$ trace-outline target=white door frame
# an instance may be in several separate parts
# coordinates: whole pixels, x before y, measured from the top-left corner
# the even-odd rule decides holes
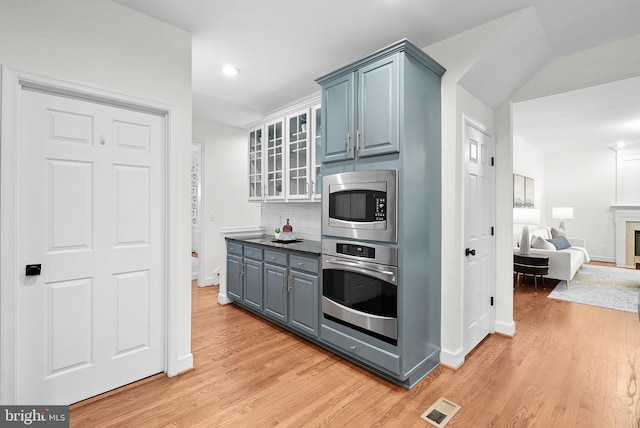
[[[192,138],[192,144],[200,144],[200,177],[199,190],[200,194],[199,219],[199,235],[200,243],[198,267],[198,286],[202,287],[215,284],[213,276],[207,277],[206,265],[205,260],[208,253],[206,246],[206,242],[208,218],[204,217],[207,211],[205,194],[206,188],[205,171],[206,147],[205,140],[198,138]]]
[[[178,203],[178,154],[173,142],[177,141],[175,134],[176,115],[174,106],[122,94],[99,88],[43,76],[12,66],[2,66],[2,108],[0,144],[0,335],[0,403],[8,405],[16,403],[17,377],[17,318],[18,307],[16,287],[22,274],[18,262],[18,251],[17,232],[20,219],[19,213],[20,117],[21,94],[24,87],[88,100],[160,115],[165,118],[165,135],[162,166],[163,215],[163,250],[165,306],[165,371],[168,376],[177,375],[180,365],[178,352],[179,340],[177,322],[179,311],[178,303],[179,283],[177,276],[178,256],[177,252],[178,220]]]
[[[494,132],[483,124],[464,114],[462,115],[463,169],[463,201],[466,201],[467,189],[465,184],[468,173],[468,156],[466,153],[466,145],[469,137],[467,131],[467,126],[470,126],[493,140],[495,144]],[[496,307],[495,303],[496,289],[496,242],[494,233],[494,238],[491,243],[490,253],[493,261],[490,265],[490,292],[494,299],[494,305],[489,308],[490,320],[490,334],[495,332]],[[494,169],[493,180],[493,200],[491,204],[491,215],[495,231],[496,209],[496,175]],[[465,222],[463,218],[462,224],[463,231],[462,235],[463,239],[463,244],[462,248],[466,248],[466,231],[464,226]],[[466,292],[466,278],[463,277],[463,293]],[[462,341],[463,355],[464,353],[465,339],[463,336]],[[464,211],[462,216],[466,216],[466,206]],[[463,321],[467,315],[463,314]]]

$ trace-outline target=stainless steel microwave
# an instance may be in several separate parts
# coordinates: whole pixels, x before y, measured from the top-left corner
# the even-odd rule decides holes
[[[397,178],[398,170],[371,170],[340,173],[323,177],[323,227],[322,231],[323,235],[384,242],[397,242]]]

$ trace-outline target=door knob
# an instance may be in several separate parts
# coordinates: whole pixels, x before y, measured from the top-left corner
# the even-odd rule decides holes
[[[37,276],[41,274],[41,264],[29,264],[31,265],[26,265],[25,274],[27,276]]]
[[[465,256],[469,256],[470,255],[475,256],[476,252],[475,249],[471,249],[467,248],[465,250]]]

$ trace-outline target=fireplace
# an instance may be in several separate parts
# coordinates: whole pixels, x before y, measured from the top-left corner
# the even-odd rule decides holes
[[[638,256],[637,232],[640,231],[640,206],[618,206],[614,207],[616,258],[616,265],[632,268],[637,267],[640,262],[640,256]]]
[[[636,230],[635,233],[635,263],[636,269],[640,269],[640,230]]]

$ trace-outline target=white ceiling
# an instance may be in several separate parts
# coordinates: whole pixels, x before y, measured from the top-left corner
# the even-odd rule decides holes
[[[513,109],[514,122],[513,126],[514,132],[517,136],[534,145],[546,153],[583,149],[593,149],[605,146],[613,148],[620,142],[625,142],[625,148],[640,148],[640,76],[624,80],[539,98],[514,104]]]
[[[527,8],[528,15],[501,42],[503,46],[494,49],[460,83],[492,108],[506,100],[519,87],[500,89],[498,84],[511,76],[518,76],[511,85],[521,85],[554,58],[635,35],[640,33],[640,0],[494,0],[487,2],[472,0],[329,0],[318,1],[298,0],[232,0],[226,1],[200,0],[112,0],[120,4],[190,32],[193,36],[193,114],[206,119],[237,126],[243,126],[278,108],[319,91],[315,79],[405,37],[418,46],[425,48],[455,35],[511,13]],[[540,125],[548,126],[552,136],[560,133],[551,129],[553,123],[568,124],[569,116],[554,121],[551,113],[556,97],[517,103],[517,128],[523,138],[538,138]],[[638,97],[628,97],[617,104],[608,88],[585,96],[597,106],[610,106],[610,112],[583,117],[592,124],[619,113],[633,110],[629,103],[638,103]],[[577,107],[569,104],[576,99],[580,106],[586,106],[584,96],[566,94],[560,112],[573,111],[578,118]],[[240,69],[240,74],[232,80],[221,73],[222,66],[229,63]],[[533,48],[542,49],[535,58],[523,62],[521,53]],[[595,96],[607,96],[606,101],[596,102]],[[617,93],[628,94],[629,90],[616,87]],[[536,114],[536,105],[544,111]],[[602,124],[602,129],[615,126]]]

